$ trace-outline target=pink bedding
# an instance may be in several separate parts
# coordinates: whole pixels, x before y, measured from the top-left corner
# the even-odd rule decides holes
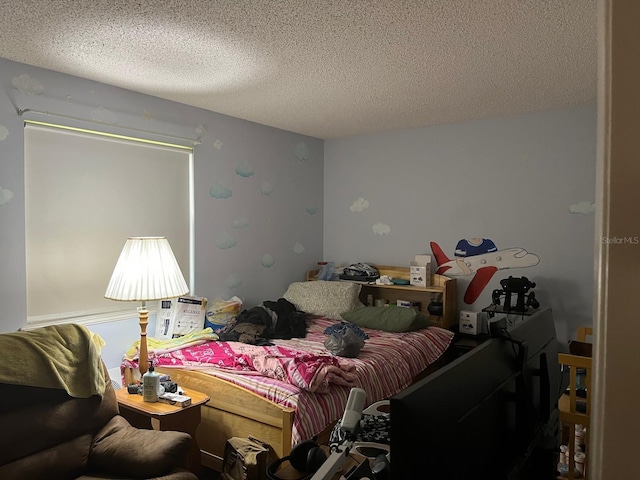
[[[452,341],[453,332],[435,327],[404,333],[394,333],[362,328],[369,336],[357,358],[334,357],[324,346],[325,328],[339,322],[323,318],[310,318],[307,337],[288,340],[274,340],[275,347],[258,347],[237,342],[212,342],[154,356],[154,362],[164,367],[195,369],[239,385],[275,403],[292,408],[296,411],[292,434],[292,445],[312,437],[342,416],[352,386],[363,388],[367,394],[367,405],[386,398],[408,387],[417,375],[442,355]]]
[[[283,381],[310,392],[327,393],[331,384],[336,384],[349,386],[354,384],[356,380],[355,368],[352,361],[325,353],[310,353],[281,345],[267,346],[259,346],[236,342],[209,341],[203,344],[154,355],[150,357],[156,367],[196,369],[215,367],[245,374],[257,374]]]

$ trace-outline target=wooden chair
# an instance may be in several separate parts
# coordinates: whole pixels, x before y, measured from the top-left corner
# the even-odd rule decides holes
[[[563,369],[568,369],[569,377],[569,384],[568,391],[562,395],[559,401],[560,420],[563,439],[567,441],[568,451],[568,473],[565,478],[572,480],[576,478],[575,463],[574,456],[576,452],[576,444],[575,440],[576,430],[576,425],[582,425],[586,430],[584,437],[584,452],[588,453],[588,438],[590,427],[590,401],[592,360],[589,352],[587,357],[582,351],[581,354],[572,354],[558,353],[558,360]],[[578,342],[583,345],[574,345],[578,347],[592,346],[586,342],[588,336],[592,335],[592,327],[579,327],[577,333]],[[588,478],[587,463],[585,458],[583,478]],[[579,389],[587,394],[583,399],[578,393]]]
[[[593,333],[592,327],[586,327],[582,326],[577,328],[577,339],[578,341],[587,343],[588,338],[586,337],[592,337]]]

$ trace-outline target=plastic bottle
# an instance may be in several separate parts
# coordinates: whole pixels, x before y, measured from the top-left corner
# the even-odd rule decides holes
[[[158,394],[160,385],[159,378],[159,374],[155,372],[153,365],[154,364],[150,364],[148,372],[144,374],[142,378],[143,384],[143,402],[158,402]]]

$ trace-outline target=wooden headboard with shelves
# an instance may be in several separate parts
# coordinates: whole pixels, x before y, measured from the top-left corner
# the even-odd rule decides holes
[[[366,304],[368,294],[372,295],[373,299],[384,299],[390,304],[396,304],[398,300],[404,300],[420,304],[420,311],[427,315],[436,326],[450,329],[457,324],[457,297],[456,280],[442,275],[431,274],[431,287],[421,287],[409,285],[382,285],[366,283],[362,283],[362,288],[359,299]],[[385,275],[391,278],[410,280],[410,267],[375,265],[381,276]],[[430,302],[443,302],[443,313],[441,317],[431,316],[427,309]],[[307,271],[306,280],[311,281],[317,280],[319,269]]]

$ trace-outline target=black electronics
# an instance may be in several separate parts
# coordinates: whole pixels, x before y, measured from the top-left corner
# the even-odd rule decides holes
[[[160,384],[164,388],[164,392],[169,393],[178,393],[178,387],[177,383],[170,381],[161,381]],[[142,394],[142,383],[140,384],[133,383],[127,385],[127,392],[130,394]]]
[[[525,313],[529,307],[535,309],[539,308],[540,304],[535,297],[535,292],[531,291],[536,286],[535,282],[531,282],[527,277],[522,277],[518,278],[510,276],[500,281],[501,289],[495,289],[492,293],[492,305],[500,306],[501,297],[504,297],[502,312],[507,313],[511,312],[516,313]],[[512,306],[512,295],[516,295],[516,303]]]
[[[390,399],[392,478],[400,480],[410,478],[459,479],[478,478],[532,480],[556,479],[557,452],[559,444],[557,406],[561,388],[557,355],[558,349],[552,310],[548,308],[523,317],[512,326],[497,328],[496,335]]]
[[[301,442],[294,447],[289,455],[275,461],[267,467],[266,474],[269,480],[277,480],[277,471],[284,462],[288,461],[295,470],[304,474],[304,480],[315,478],[332,478],[334,473],[340,470],[343,463],[348,457],[355,435],[360,427],[366,397],[366,393],[362,388],[352,387],[350,392],[340,425],[340,430],[344,435],[344,440],[340,445],[331,447],[331,456],[327,456],[314,439]]]
[[[127,392],[130,394],[141,394],[141,389],[140,385],[136,384],[128,384],[127,387]]]
[[[165,392],[172,393],[177,393],[178,387],[177,383],[170,381],[161,381],[160,383],[163,387]]]
[[[323,464],[327,458],[326,454],[314,440],[306,440],[295,445],[288,456],[283,457],[269,464],[266,471],[266,476],[268,480],[280,480],[276,473],[282,464],[288,461],[294,469],[304,474],[300,480],[308,480],[312,478],[315,473]]]

